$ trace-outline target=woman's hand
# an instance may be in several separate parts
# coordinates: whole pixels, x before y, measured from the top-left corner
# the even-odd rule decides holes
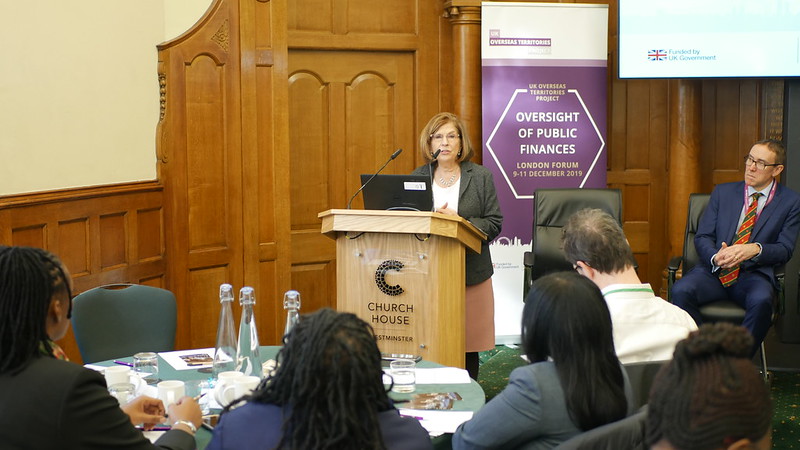
[[[444,203],[440,208],[437,208],[435,212],[440,213],[447,215],[452,215],[456,216],[459,214],[455,210],[448,208],[448,203]]]
[[[198,402],[191,397],[185,396],[180,399],[175,403],[169,406],[169,418],[171,423],[182,420],[188,421],[194,424],[197,429],[202,425],[202,413],[200,408]],[[181,424],[180,426],[186,426]]]
[[[132,424],[135,425],[143,424],[144,430],[151,430],[155,425],[166,421],[164,405],[161,400],[146,396],[139,396],[120,408],[129,416]]]

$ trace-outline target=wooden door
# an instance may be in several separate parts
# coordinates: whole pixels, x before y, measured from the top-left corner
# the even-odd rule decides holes
[[[281,18],[285,16],[285,1],[217,0],[192,30],[172,41],[159,46],[159,76],[162,92],[162,117],[158,130],[161,178],[164,182],[169,286],[178,299],[178,348],[214,347],[219,308],[218,291],[220,283],[232,283],[237,290],[246,284],[256,289],[256,318],[263,344],[275,344],[282,333],[283,310],[279,300],[289,285],[287,160],[282,155],[287,143],[286,119],[278,112],[285,110],[287,99],[285,64],[286,59],[285,28]]]
[[[425,0],[397,0],[390,2],[351,0],[320,2],[313,0],[296,0],[289,3],[287,19],[289,49],[289,126],[290,134],[292,286],[302,293],[304,313],[336,304],[335,242],[321,235],[318,213],[333,208],[343,208],[360,185],[359,174],[375,173],[396,149],[403,148],[403,153],[385,168],[384,173],[409,173],[422,162],[416,154],[418,133],[430,117],[441,110],[452,110],[449,86],[440,90],[443,80],[446,86],[452,73],[449,62],[452,51],[447,49],[450,34],[449,23],[443,16],[444,2]],[[353,200],[353,208],[363,208],[361,195]]]
[[[397,148],[403,148],[404,152],[387,166],[383,173],[410,173],[415,166],[416,132],[414,128],[414,59],[411,53],[295,51],[291,51],[289,67],[291,166],[292,285],[303,294],[302,310],[306,312],[336,304],[335,241],[321,235],[318,213],[333,208],[343,208],[360,186],[360,174],[375,173]],[[363,200],[360,194],[353,201],[352,208],[363,208]]]

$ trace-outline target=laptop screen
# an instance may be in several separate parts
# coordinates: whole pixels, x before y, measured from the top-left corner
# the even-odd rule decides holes
[[[408,175],[378,174],[363,189],[363,193],[365,209],[376,210],[398,210],[433,211],[433,197],[429,175]],[[361,174],[362,186],[374,175],[370,174]]]

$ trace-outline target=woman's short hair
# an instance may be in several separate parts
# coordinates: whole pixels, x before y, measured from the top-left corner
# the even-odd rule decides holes
[[[431,144],[433,137],[440,128],[449,123],[455,127],[459,135],[461,148],[457,156],[457,161],[460,162],[471,159],[474,154],[474,151],[465,124],[459,117],[452,113],[446,112],[441,112],[432,117],[423,129],[420,135],[419,142],[419,152],[423,159],[426,163],[432,161],[432,157],[434,150]]]
[[[622,370],[614,348],[610,312],[599,288],[591,281],[573,271],[548,274],[538,279],[532,285],[523,310],[522,327],[522,342],[525,353],[532,364],[552,359],[556,366],[572,419],[584,431],[625,417],[627,409]]]
[[[673,358],[657,375],[650,393],[647,422],[647,441],[650,446],[664,439],[676,448],[709,449],[725,448],[732,443],[745,438],[755,442],[765,437],[771,426],[772,416],[772,405],[768,389],[749,356],[754,340],[745,328],[727,323],[715,323],[703,325],[677,344]]]
[[[52,300],[55,295],[65,291],[70,295],[70,289],[63,265],[59,258],[46,250],[30,247],[0,246],[0,373],[20,369],[39,352],[43,344],[46,350],[50,350],[46,327],[46,317]]]

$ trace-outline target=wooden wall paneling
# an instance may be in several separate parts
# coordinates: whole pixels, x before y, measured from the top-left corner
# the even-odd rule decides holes
[[[335,207],[343,207],[360,185],[359,174],[375,172],[396,148],[403,148],[405,152],[385,169],[385,173],[407,173],[422,162],[417,155],[418,132],[431,116],[441,110],[453,110],[449,87],[452,83],[452,51],[441,44],[450,39],[449,24],[443,17],[442,3],[423,0],[406,0],[382,4],[378,9],[373,2],[362,0],[344,0],[333,2],[310,0],[297,0],[288,4],[290,152],[291,184],[292,286],[303,294],[303,311],[311,311],[319,307],[335,305],[336,279],[335,242],[320,235],[317,213]],[[354,209],[364,207],[360,194],[353,202]],[[309,17],[308,11],[315,11],[314,17]]]
[[[179,298],[179,343],[184,348],[213,346],[219,309],[218,288],[221,283],[231,283],[236,290],[246,285],[254,287],[256,295],[256,316],[261,342],[275,345],[282,334],[282,293],[290,287],[289,263],[291,249],[289,237],[288,121],[282,111],[288,110],[287,75],[286,0],[217,0],[192,29],[175,40],[159,46],[159,74],[165,98],[158,134],[167,203],[167,246],[171,259],[169,284]]]
[[[178,348],[194,348],[214,346],[216,319],[219,310],[218,287],[221,282],[230,282],[237,290],[243,285],[243,261],[242,158],[238,5],[236,1],[219,0],[213,4],[193,29],[172,41],[159,45],[159,75],[165,95],[161,120],[158,127],[159,154],[163,155],[161,173],[164,182],[167,250],[170,259],[168,286],[175,294],[178,302]]]
[[[73,295],[104,284],[129,282],[157,285],[163,282],[166,267],[163,240],[162,188],[156,182],[145,182],[19,195],[0,198],[0,244],[42,247],[59,256],[70,271],[74,284]],[[78,363],[81,359],[71,330],[59,343],[71,359]]]
[[[385,169],[385,173],[408,173],[413,170],[416,133],[414,129],[414,58],[410,52],[362,52],[293,50],[290,54],[290,112],[292,208],[293,285],[310,305],[335,306],[335,291],[320,290],[316,283],[335,288],[335,242],[319,235],[318,212],[337,207],[344,207],[360,185],[360,174],[376,172],[396,148],[408,149]],[[363,208],[363,201],[360,194],[353,202],[353,208]],[[317,293],[323,294],[326,298],[316,298]]]
[[[711,102],[703,111],[713,111],[713,121],[705,124],[704,144],[703,149],[709,162],[706,169],[712,174],[712,185],[709,190],[716,184],[742,180],[744,168],[742,158],[754,142],[761,138],[760,92],[761,86],[759,81],[743,79],[712,80],[703,84],[703,88],[711,91],[704,97],[704,102]],[[711,138],[705,141],[706,136]]]
[[[415,34],[418,28],[419,11],[420,5],[418,0],[395,0],[388,2],[381,2],[378,8],[374,0],[346,0],[346,7],[337,8],[336,12],[343,16],[346,26],[346,32],[351,33],[384,34]]]
[[[649,179],[645,186],[641,186],[643,196],[647,194],[647,207],[638,214],[632,214],[631,220],[639,223],[631,224],[631,229],[636,230],[640,226],[643,230],[643,236],[637,244],[642,254],[639,273],[644,281],[650,283],[655,290],[660,289],[662,271],[666,267],[669,257],[669,241],[665,238],[667,230],[666,223],[669,209],[664,206],[668,204],[669,198],[667,173],[669,149],[668,140],[669,130],[669,106],[668,83],[664,80],[651,80],[649,97],[650,109],[648,115],[650,134],[647,144],[648,151],[634,150],[638,153],[645,153]]]
[[[255,286],[257,294],[256,314],[263,343],[278,344],[283,335],[285,316],[283,305],[283,293],[291,288],[290,192],[288,116],[288,56],[286,26],[286,1],[256,1],[250,0],[240,4],[242,59],[241,75],[242,91],[242,124],[244,243],[244,271],[245,283]],[[255,58],[247,58],[251,53]]]
[[[659,289],[661,282],[661,272],[668,258],[664,235],[666,192],[666,172],[667,138],[666,119],[668,115],[667,86],[663,80],[620,80],[614,77],[610,94],[610,131],[608,161],[608,187],[621,189],[623,194],[623,226],[639,265],[638,273],[643,282],[650,282],[655,289]]]

